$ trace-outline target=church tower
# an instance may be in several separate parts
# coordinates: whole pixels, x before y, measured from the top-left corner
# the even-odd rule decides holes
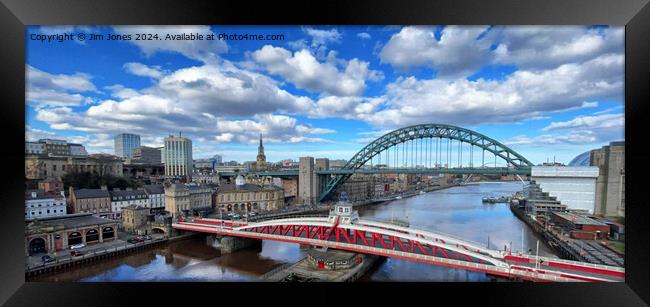
[[[259,172],[260,171],[266,170],[266,158],[264,152],[264,148],[262,138],[262,134],[260,134],[260,140],[258,149],[258,153],[256,161],[256,168]]]

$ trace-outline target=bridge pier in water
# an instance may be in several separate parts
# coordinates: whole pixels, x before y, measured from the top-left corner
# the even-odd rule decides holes
[[[210,235],[207,239],[210,244],[214,247],[220,249],[221,254],[226,254],[230,253],[246,248],[253,247],[257,247],[261,248],[262,244],[262,240],[256,239],[238,237],[215,235]]]

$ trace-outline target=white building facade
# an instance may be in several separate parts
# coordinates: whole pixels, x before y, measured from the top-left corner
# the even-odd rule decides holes
[[[164,163],[165,165],[165,176],[191,176],[193,168],[192,149],[192,142],[190,139],[179,136],[178,137],[171,136],[164,138],[165,151],[164,149],[165,157]]]
[[[568,210],[582,210],[593,214],[596,194],[596,180],[599,174],[599,167],[577,167],[555,166],[533,166],[531,172],[531,180],[534,180],[540,187],[544,191],[557,198],[562,204],[566,205]]]
[[[58,216],[62,216],[67,214],[66,201],[63,190],[60,194],[47,194],[42,191],[37,190],[27,191],[25,198],[25,219],[35,219]]]
[[[165,198],[164,189],[163,185],[144,185],[144,190],[148,197],[149,201],[148,206],[149,208],[164,211],[165,203]]]
[[[144,191],[140,190],[129,190],[123,191],[118,190],[110,192],[111,198],[111,208],[114,220],[121,218],[121,213],[123,208],[132,205],[140,206],[145,207],[150,207],[149,199],[147,195]]]

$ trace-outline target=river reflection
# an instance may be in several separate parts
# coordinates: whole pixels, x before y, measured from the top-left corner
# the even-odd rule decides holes
[[[298,244],[264,241],[261,247],[251,248],[223,255],[204,236],[172,243],[165,246],[94,263],[52,275],[41,276],[34,281],[190,281],[255,281],[261,275],[284,263],[293,263],[303,258],[305,254]],[[501,249],[512,244],[513,251],[535,249],[537,238],[531,230],[512,213],[506,204],[482,204],[481,197],[509,195],[522,189],[521,182],[471,184],[429,193],[360,209],[359,213],[362,218],[389,220],[393,219],[406,220],[414,227],[446,233],[487,246],[489,237],[490,248]],[[363,277],[360,281],[490,281],[485,274],[409,261],[389,258]],[[540,256],[553,256],[552,251],[540,241]]]

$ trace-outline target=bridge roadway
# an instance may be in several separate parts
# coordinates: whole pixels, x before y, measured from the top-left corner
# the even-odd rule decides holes
[[[530,175],[532,169],[528,168],[522,168],[518,169],[514,168],[499,167],[495,168],[483,168],[478,167],[474,168],[401,168],[379,169],[335,169],[314,171],[319,175],[346,175],[358,173],[361,174],[449,174],[502,175]],[[226,177],[233,177],[242,174],[254,174],[260,176],[285,177],[295,177],[299,176],[299,169],[291,169],[289,170],[265,171],[256,172],[252,171],[232,172],[222,172],[219,176]]]
[[[300,217],[296,218],[285,218],[255,222],[236,221],[202,218],[180,219],[171,225],[175,229],[230,236],[297,243],[352,251],[427,263],[531,281],[578,281],[601,282],[623,282],[625,277],[624,268],[594,264],[522,254],[512,254],[508,252],[488,249],[477,243],[462,239],[446,234],[395,225],[386,222],[360,219],[351,224],[339,224],[337,219],[333,221],[327,217]]]

